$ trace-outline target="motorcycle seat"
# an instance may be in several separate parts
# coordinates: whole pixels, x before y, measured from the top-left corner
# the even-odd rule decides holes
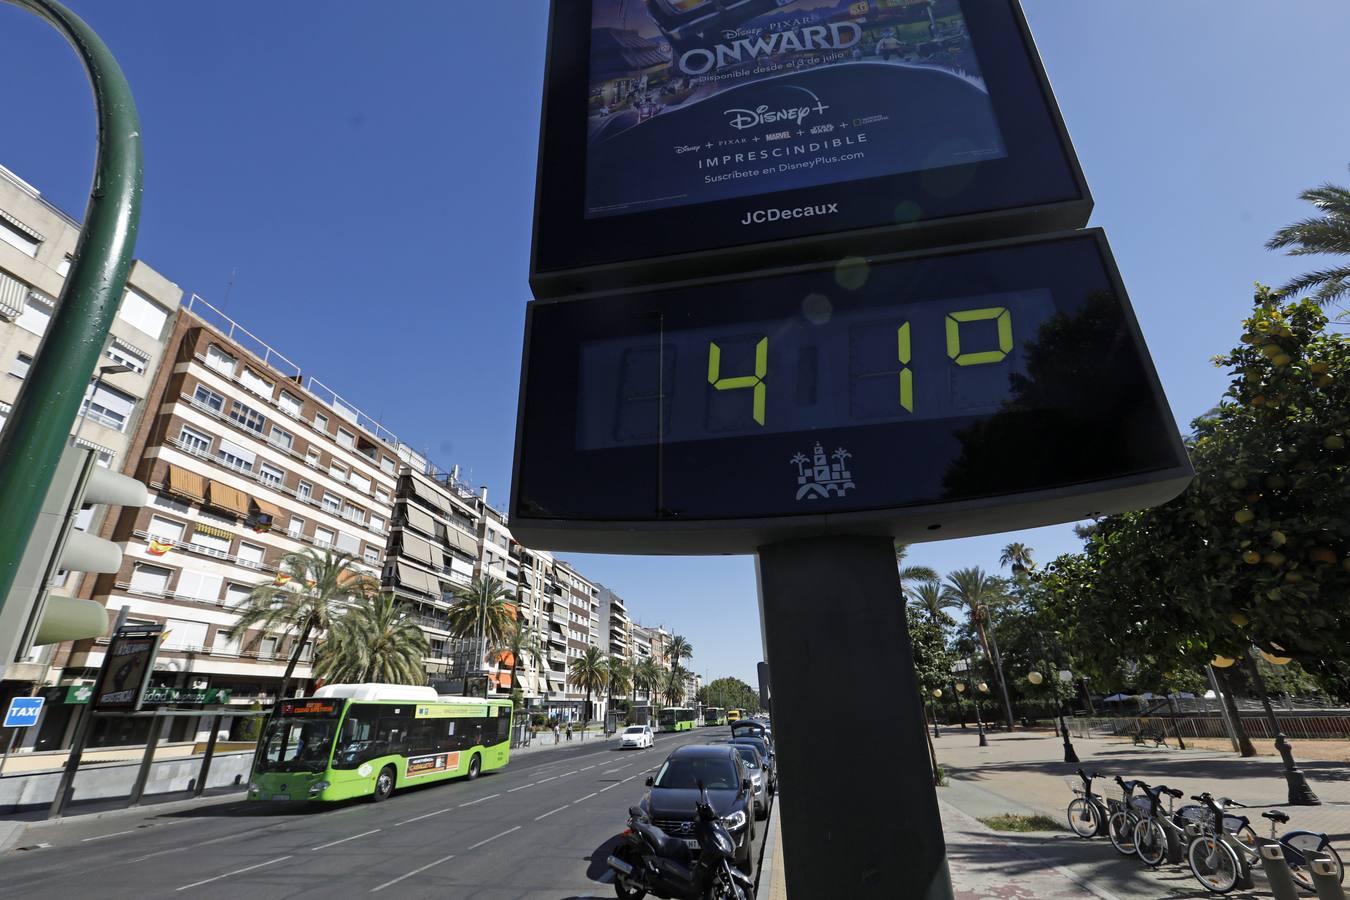
[[[642,822],[634,822],[633,827],[645,837],[662,857],[682,862],[689,860],[689,850],[683,840],[669,836],[658,827]]]

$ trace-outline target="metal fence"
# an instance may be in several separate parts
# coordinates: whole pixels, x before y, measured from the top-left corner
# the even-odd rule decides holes
[[[1172,716],[1162,715],[1119,717],[1083,717],[1069,720],[1070,731],[1077,737],[1150,735],[1161,734],[1171,739],[1179,732],[1185,738],[1228,738],[1222,719],[1217,715]],[[1276,712],[1280,730],[1290,739],[1331,739],[1350,740],[1350,715],[1303,714],[1289,715]],[[1268,720],[1263,716],[1247,715],[1245,711],[1241,718],[1244,729],[1252,739],[1274,739]]]

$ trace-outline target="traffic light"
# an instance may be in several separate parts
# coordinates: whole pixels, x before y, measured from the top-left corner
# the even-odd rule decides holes
[[[66,447],[20,564],[10,594],[0,599],[0,674],[12,663],[25,657],[33,646],[106,635],[109,626],[106,609],[98,602],[52,593],[48,585],[60,571],[114,573],[120,568],[122,553],[118,545],[74,528],[75,520],[85,503],[132,507],[146,506],[150,497],[143,483],[98,465],[93,451],[80,447]]]

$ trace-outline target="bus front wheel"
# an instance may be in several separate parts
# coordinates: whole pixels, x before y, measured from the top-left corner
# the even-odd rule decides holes
[[[396,770],[391,764],[382,769],[377,777],[372,797],[374,802],[380,802],[386,799],[392,794],[396,780]]]
[[[475,753],[471,759],[467,777],[470,780],[476,779],[481,774],[481,757]]]

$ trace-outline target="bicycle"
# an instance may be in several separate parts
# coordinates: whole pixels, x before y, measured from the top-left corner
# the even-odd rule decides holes
[[[1143,817],[1148,805],[1147,799],[1133,795],[1136,789],[1149,787],[1144,782],[1136,780],[1125,781],[1118,774],[1114,779],[1122,789],[1122,799],[1110,801],[1110,814],[1108,818],[1107,832],[1113,846],[1121,855],[1136,855],[1134,839],[1135,827]]]
[[[1183,796],[1183,792],[1163,785],[1146,788],[1145,792],[1149,802],[1149,812],[1135,825],[1134,842],[1137,854],[1142,861],[1151,868],[1156,868],[1165,861],[1180,862],[1185,835],[1182,827],[1177,825],[1171,808],[1175,800]],[[1162,799],[1165,795],[1168,799],[1168,811],[1163,813]]]
[[[1345,871],[1338,853],[1331,845],[1327,834],[1305,830],[1291,830],[1277,836],[1277,826],[1288,824],[1290,816],[1279,810],[1270,810],[1260,814],[1270,822],[1270,839],[1277,842],[1281,847],[1294,880],[1302,888],[1309,891],[1316,891],[1309,869],[1307,856],[1312,853],[1325,855],[1332,860],[1339,880],[1343,883]],[[1259,858],[1259,851],[1252,861]]]
[[[1077,776],[1082,782],[1081,788],[1066,778],[1067,784],[1076,796],[1067,806],[1067,815],[1071,830],[1078,836],[1085,839],[1104,833],[1105,825],[1109,815],[1102,797],[1092,791],[1092,783],[1094,779],[1102,777],[1099,773],[1086,774],[1082,769],[1077,769]]]
[[[1190,822],[1188,827],[1195,830],[1195,836],[1186,847],[1186,859],[1193,875],[1209,892],[1224,894],[1232,891],[1240,882],[1249,883],[1250,865],[1260,854],[1255,848],[1255,836],[1249,827],[1247,817],[1224,815],[1224,808],[1234,803],[1228,798],[1215,799],[1209,792],[1191,797],[1205,806],[1208,814],[1200,823]],[[1231,823],[1241,823],[1238,831],[1245,827],[1251,838],[1250,846],[1236,836],[1235,830],[1230,830]]]

